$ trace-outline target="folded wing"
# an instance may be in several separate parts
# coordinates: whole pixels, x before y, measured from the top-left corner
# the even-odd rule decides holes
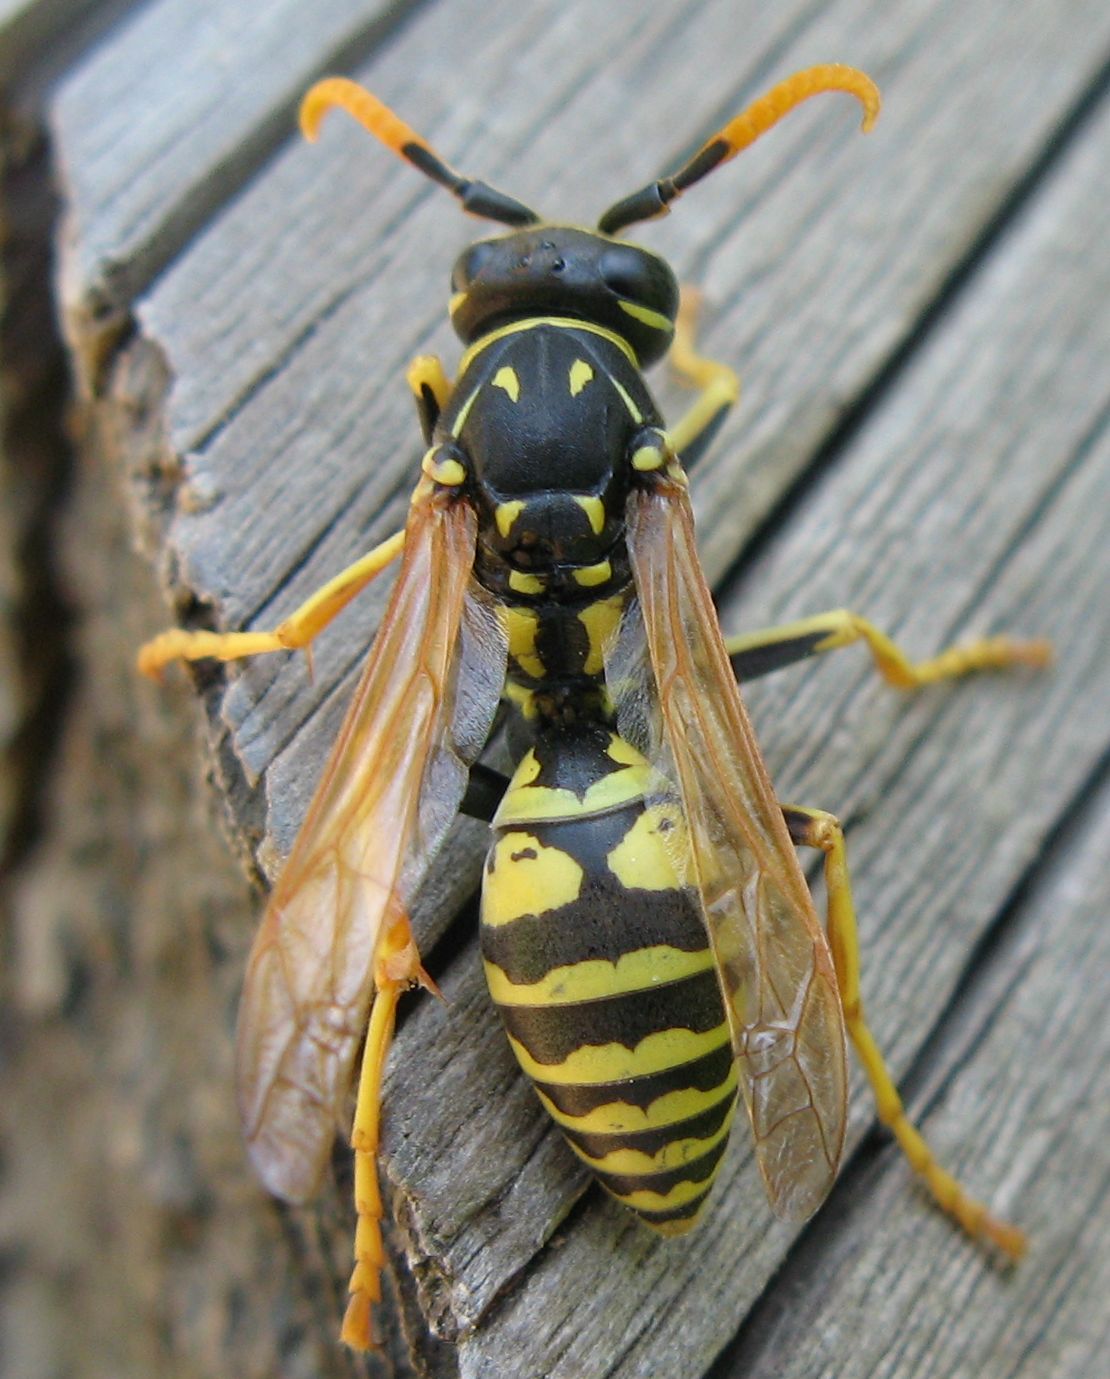
[[[245,1138],[256,1170],[270,1190],[289,1201],[303,1201],[314,1194],[338,1126],[373,992],[373,962],[379,938],[395,920],[406,917],[414,892],[459,808],[469,769],[490,730],[504,680],[505,646],[496,618],[471,580],[476,522],[468,504],[425,483],[417,490],[408,520],[403,561],[385,617],[300,833],[271,896],[250,956],[240,1010],[237,1049],[238,1101]]]
[[[653,755],[662,776],[677,787],[687,823],[690,864],[716,960],[742,1086],[751,1119],[757,1157],[773,1209],[785,1218],[803,1220],[816,1209],[832,1185],[841,1153],[846,1117],[846,1048],[843,1017],[831,955],[739,694],[696,552],[692,515],[684,483],[665,480],[629,499],[628,539],[639,604],[629,609],[610,679],[612,692]],[[646,639],[647,663],[638,675],[631,649],[638,637]]]

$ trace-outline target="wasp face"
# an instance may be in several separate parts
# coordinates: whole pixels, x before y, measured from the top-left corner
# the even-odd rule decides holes
[[[613,331],[630,344],[642,366],[659,360],[670,345],[679,292],[673,273],[663,260],[646,249],[579,228],[539,224],[473,244],[458,258],[452,276],[451,320],[458,334],[466,345],[504,324],[537,316],[577,317]]]

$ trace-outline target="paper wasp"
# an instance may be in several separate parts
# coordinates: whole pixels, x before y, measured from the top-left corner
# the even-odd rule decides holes
[[[493,187],[461,176],[377,98],[345,79],[325,79],[306,95],[300,121],[308,138],[335,105],[478,215],[511,228],[467,247],[455,264],[449,315],[465,348],[453,384],[436,358],[418,357],[408,374],[427,448],[405,528],[339,575],[272,632],[165,632],[141,650],[140,668],[154,674],[173,659],[231,658],[309,646],[316,634],[394,558],[403,557],[391,601],[300,834],[272,894],[247,970],[238,1034],[238,1099],[249,1154],[267,1187],[292,1202],[315,1193],[365,1037],[352,1137],[358,1223],[344,1341],[368,1347],[383,1255],[376,1167],[381,1076],[401,991],[428,984],[407,917],[412,898],[459,810],[490,819],[493,835],[482,884],[481,939],[488,984],[518,1059],[571,1146],[606,1188],[661,1234],[681,1234],[697,1221],[720,1163],[739,1091],[747,1107],[768,1196],[778,1215],[802,1221],[824,1200],[837,1171],[846,1123],[846,1034],[857,1048],[884,1121],[939,1203],[968,1231],[1019,1257],[1022,1232],[992,1216],[940,1166],[907,1116],[865,1021],[859,989],[856,929],[841,828],[833,815],[777,802],[738,694],[737,682],[860,640],[887,681],[904,689],[976,670],[1047,662],[1048,644],[985,638],[914,665],[881,631],[844,609],[725,642],[697,558],[685,470],[706,447],[739,392],[734,372],[697,354],[672,270],[655,253],[617,238],[630,225],[653,217],[812,94],[840,89],[859,98],[868,128],[880,109],[876,86],[854,68],[816,66],[784,81],[721,129],[678,171],[613,204],[593,231],[550,222]],[[668,431],[641,374],[673,347],[673,360],[700,394]],[[503,703],[517,767],[509,782],[477,762]],[[823,851],[829,895],[827,926],[821,926],[794,851],[798,844]]]

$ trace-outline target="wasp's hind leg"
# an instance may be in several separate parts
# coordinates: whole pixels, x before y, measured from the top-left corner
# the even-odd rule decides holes
[[[414,358],[408,369],[406,377],[415,399],[418,415],[425,444],[431,444],[434,428],[451,395],[452,386],[438,357],[431,355],[422,355]]]
[[[379,944],[374,961],[374,997],[363,1055],[351,1139],[354,1156],[354,1192],[357,1220],[354,1250],[355,1262],[348,1286],[349,1298],[341,1330],[341,1340],[354,1349],[365,1350],[375,1347],[371,1309],[381,1298],[381,1272],[385,1261],[381,1225],[383,1213],[376,1161],[380,1138],[382,1080],[385,1062],[393,1037],[399,995],[417,983],[438,994],[435,985],[423,970],[407,917],[397,918]]]
[[[246,658],[270,651],[309,649],[312,641],[356,595],[402,552],[405,534],[397,532],[339,574],[309,598],[273,631],[226,633],[169,629],[140,647],[136,663],[141,672],[156,679],[172,661],[211,659],[226,661]]]
[[[675,452],[684,468],[689,469],[707,449],[739,395],[740,387],[738,375],[728,366],[700,355],[695,348],[696,321],[701,301],[700,294],[695,289],[682,288],[670,359],[672,367],[684,380],[700,389],[699,397],[670,431],[670,438]]]
[[[888,684],[906,690],[979,671],[1024,666],[1042,668],[1052,661],[1052,646],[1046,639],[1017,640],[1006,636],[988,637],[952,647],[927,660],[914,662],[883,632],[850,610],[839,609],[790,623],[724,639],[738,681],[745,682],[820,653],[865,641],[877,671]]]
[[[1025,1236],[1018,1228],[991,1215],[986,1206],[968,1194],[959,1182],[941,1166],[916,1126],[909,1119],[882,1055],[866,1021],[860,990],[858,938],[842,828],[838,820],[827,812],[783,805],[783,815],[794,843],[823,851],[828,900],[827,929],[848,1033],[873,1089],[879,1120],[891,1130],[912,1168],[922,1177],[937,1202],[969,1235],[990,1241],[1012,1259],[1020,1259],[1026,1248]]]

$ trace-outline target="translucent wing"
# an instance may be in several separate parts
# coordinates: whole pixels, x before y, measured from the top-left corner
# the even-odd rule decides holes
[[[623,728],[651,752],[665,777],[677,785],[687,822],[690,858],[720,976],[741,1083],[751,1119],[757,1157],[774,1211],[789,1219],[806,1219],[822,1201],[833,1182],[841,1151],[846,1119],[846,1049],[843,1016],[831,955],[738,692],[696,551],[692,515],[683,483],[666,481],[629,499],[628,539],[640,607],[630,609],[609,674]],[[638,671],[628,647],[646,639],[649,664]]]
[[[505,644],[494,615],[471,580],[476,523],[469,505],[438,495],[422,483],[409,513],[403,563],[378,636],[300,833],[272,894],[248,964],[239,1018],[237,1064],[239,1110],[250,1157],[268,1189],[293,1202],[312,1196],[331,1147],[372,997],[372,969],[377,940],[393,921],[406,915],[412,895],[459,808],[470,766],[489,732],[504,680]]]

